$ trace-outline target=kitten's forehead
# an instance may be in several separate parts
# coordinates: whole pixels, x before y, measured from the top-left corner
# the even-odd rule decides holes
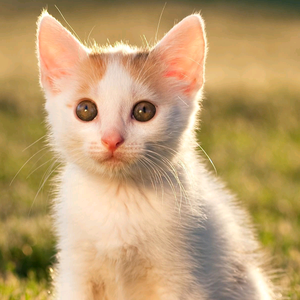
[[[78,93],[84,97],[84,95],[94,97],[94,101],[100,101],[116,108],[122,104],[125,104],[134,100],[141,100],[139,97],[151,94],[151,77],[148,73],[151,68],[149,68],[148,56],[148,52],[143,52],[127,53],[117,52],[115,53],[104,53],[92,54],[81,64],[79,72],[79,88]]]
[[[104,85],[106,88],[104,92],[105,94],[110,93],[111,97],[118,94],[123,93],[124,97],[128,93],[134,93],[143,86],[147,86],[151,88],[158,89],[162,85],[160,76],[156,76],[160,73],[160,68],[156,63],[147,50],[143,51],[133,50],[131,52],[125,51],[92,53],[80,66],[79,75],[80,82],[79,93],[83,94],[89,91],[90,89],[100,85],[101,90]]]
[[[104,75],[97,85],[97,92],[105,102],[109,103],[114,106],[117,106],[120,102],[125,101],[133,94],[134,86],[134,81],[129,72],[125,68],[120,60],[121,59],[115,59],[108,61],[106,67],[106,71]]]

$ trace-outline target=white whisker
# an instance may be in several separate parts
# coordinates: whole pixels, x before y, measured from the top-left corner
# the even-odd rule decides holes
[[[215,166],[213,162],[209,156],[203,148],[198,142],[197,144],[198,146],[208,159],[209,160],[211,164],[214,169],[216,175],[217,175],[217,171]]]
[[[50,162],[50,161],[54,159],[54,157],[51,158],[39,166],[37,167],[27,175],[26,179],[28,179],[32,174],[43,166]]]
[[[32,210],[34,204],[40,192],[44,186],[47,181],[50,177],[57,169],[59,166],[60,168],[61,163],[57,165],[54,169],[52,169],[55,164],[58,160],[57,158],[51,165],[50,167],[51,172],[50,170],[47,175],[42,177],[44,177],[44,179],[37,192],[32,202],[30,209],[28,213],[28,217],[29,216]],[[49,169],[49,168],[47,169],[48,171]],[[47,174],[47,171],[46,172]]]
[[[35,144],[47,136],[45,135],[41,137],[31,144],[21,151],[24,152],[25,151]]]
[[[38,154],[42,151],[43,151],[48,148],[47,147],[46,145],[45,147],[44,147],[31,156],[22,166],[16,174],[12,179],[9,185],[10,186],[11,186],[15,179],[21,171],[30,160],[31,160]]]
[[[77,33],[75,31],[70,24],[69,24],[60,10],[56,5],[54,5],[55,7],[58,11],[61,16],[66,23],[73,32],[73,33],[76,37],[78,40],[79,41],[81,42],[81,40]]]
[[[154,43],[158,43],[157,42],[158,33],[160,25],[164,11],[167,4],[167,3],[166,1],[161,12],[158,23],[155,35],[155,38]]]

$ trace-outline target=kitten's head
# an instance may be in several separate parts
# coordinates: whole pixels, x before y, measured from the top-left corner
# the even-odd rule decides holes
[[[40,70],[40,81],[46,96],[46,108],[53,139],[54,147],[62,156],[64,160],[74,163],[87,170],[112,176],[121,175],[141,175],[171,164],[179,149],[190,145],[183,145],[184,139],[192,130],[193,122],[197,108],[197,97],[203,85],[204,67],[206,50],[203,20],[197,14],[189,16],[173,27],[167,35],[152,49],[139,49],[120,44],[114,47],[90,49],[83,45],[55,19],[44,11],[38,21],[37,47]]]

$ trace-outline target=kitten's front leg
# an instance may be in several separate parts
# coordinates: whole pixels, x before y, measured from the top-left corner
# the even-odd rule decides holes
[[[71,252],[65,253],[60,253],[60,263],[58,267],[58,274],[56,280],[56,292],[55,299],[58,300],[94,300],[94,286],[90,275],[87,271],[86,265],[80,258],[70,254]],[[98,300],[102,298],[97,297]]]

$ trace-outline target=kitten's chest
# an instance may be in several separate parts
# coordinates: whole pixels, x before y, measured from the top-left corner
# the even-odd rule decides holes
[[[165,208],[162,201],[158,199],[156,194],[147,188],[132,184],[126,183],[117,183],[112,181],[98,180],[91,176],[83,176],[83,174],[73,173],[70,177],[67,170],[65,174],[66,180],[62,182],[61,197],[59,207],[57,211],[61,226],[60,230],[67,231],[62,235],[66,236],[78,245],[90,245],[99,251],[104,252],[114,251],[129,246],[136,246],[142,241],[146,239],[148,234],[153,231],[164,222]]]

